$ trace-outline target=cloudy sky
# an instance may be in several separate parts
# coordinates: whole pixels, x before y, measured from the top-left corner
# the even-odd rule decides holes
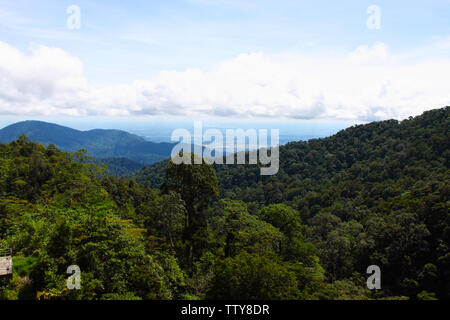
[[[82,118],[97,116],[115,118],[144,118],[155,119],[176,116],[190,118],[207,117],[249,119],[296,119],[369,121],[393,118],[401,119],[450,104],[450,0],[407,1],[293,0],[134,0],[126,1],[104,0],[35,0],[0,0],[0,117],[20,117],[24,118],[61,116]],[[76,11],[67,10],[73,4],[80,10],[79,20]]]

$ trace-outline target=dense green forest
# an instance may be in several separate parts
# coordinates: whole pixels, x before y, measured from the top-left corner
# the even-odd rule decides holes
[[[144,165],[133,161],[126,158],[119,157],[117,158],[93,158],[84,162],[89,162],[97,165],[104,166],[107,174],[117,177],[121,177],[130,175],[144,167]]]
[[[0,144],[0,248],[14,248],[14,277],[1,283],[0,298],[7,299],[415,299],[448,299],[450,295],[450,185],[450,107],[426,112],[420,116],[399,122],[393,120],[352,127],[327,138],[291,143],[280,148],[280,172],[274,176],[260,176],[259,167],[250,165],[219,166],[201,165],[175,165],[167,160],[145,168],[130,178],[118,178],[108,175],[103,167],[87,163],[83,151],[72,154],[61,152],[54,145],[44,146],[30,141],[24,136],[8,144]],[[381,267],[382,290],[366,289],[366,268],[373,264]],[[67,269],[72,264],[81,268],[81,290],[66,289]]]

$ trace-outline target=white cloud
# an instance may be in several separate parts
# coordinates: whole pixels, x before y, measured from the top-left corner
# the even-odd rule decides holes
[[[433,40],[435,47],[440,48],[450,48],[450,36],[436,36],[431,40]]]
[[[15,48],[0,41],[0,112],[4,114],[25,114],[42,113],[47,114],[51,112],[64,113],[74,113],[70,109],[74,98],[81,92],[88,88],[87,82],[83,75],[83,65],[81,61],[60,49],[41,46],[32,46],[31,55],[27,56]]]
[[[440,60],[416,59],[412,62],[404,56],[390,54],[386,45],[361,46],[344,57],[312,57],[290,54],[267,56],[262,53],[243,54],[233,59],[220,63],[211,70],[188,69],[182,72],[164,71],[153,79],[136,81],[134,83],[100,87],[91,85],[83,74],[83,65],[81,61],[60,49],[34,45],[28,55],[5,43],[0,42],[0,114],[33,115],[53,115],[57,114],[78,116],[91,115],[123,116],[132,115],[165,115],[258,117],[321,118],[368,120],[395,118],[400,119],[419,114],[425,110],[450,105],[450,86],[447,78],[450,73],[450,59]]]

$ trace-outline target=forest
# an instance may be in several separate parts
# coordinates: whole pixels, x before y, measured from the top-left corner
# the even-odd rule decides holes
[[[70,153],[60,151],[53,145],[45,146],[31,141],[24,135],[9,144],[0,143],[0,248],[13,248],[14,276],[10,279],[0,279],[0,299],[56,299],[113,300],[172,299],[346,300],[389,299],[432,300],[450,298],[450,133],[450,106],[401,121],[389,120],[351,127],[327,138],[295,142],[280,147],[280,170],[276,176],[261,176],[258,165],[176,165],[168,160],[145,167],[135,174],[120,178],[110,175],[105,166],[95,164],[85,151]],[[368,290],[366,268],[377,264],[381,270],[381,290]],[[77,264],[81,271],[81,289],[72,291],[67,288],[67,267]]]

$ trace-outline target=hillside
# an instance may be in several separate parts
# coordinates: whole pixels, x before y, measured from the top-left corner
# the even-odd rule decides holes
[[[63,153],[51,145],[46,148],[23,137],[8,144],[0,144],[0,248],[13,248],[14,275],[12,279],[0,285],[0,299],[255,299],[259,300],[332,299],[406,299],[419,300],[450,299],[450,232],[449,107],[427,112],[420,116],[403,121],[383,121],[350,128],[328,138],[288,144],[281,148],[279,175],[262,177],[256,166],[175,165],[168,160],[146,168],[136,177],[143,182],[150,178],[164,183],[158,191],[130,179],[107,176],[95,165],[79,162],[78,155]],[[82,290],[66,290],[67,265],[77,264],[83,272]],[[367,266],[378,265],[381,271],[381,290],[370,290],[366,288]]]
[[[133,161],[126,158],[103,158],[101,159],[95,159],[91,162],[101,166],[106,166],[106,173],[113,176],[118,177],[128,176],[140,170],[144,165]]]
[[[326,269],[330,278],[336,280],[349,278],[356,272],[363,275],[368,264],[378,264],[384,271],[384,284],[391,292],[414,297],[422,291],[433,292],[440,297],[450,297],[450,213],[450,107],[425,112],[420,116],[402,121],[390,120],[355,126],[339,132],[332,137],[290,143],[280,148],[280,172],[274,176],[261,176],[259,167],[250,165],[214,166],[219,182],[222,197],[246,202],[250,212],[256,213],[265,206],[273,204],[285,204],[299,211],[302,221],[308,225],[307,237],[318,249],[321,263]],[[164,163],[159,163],[142,169],[136,176],[137,181],[147,182],[154,187],[164,182]]]
[[[81,162],[51,145],[46,148],[22,137],[9,144],[0,144],[0,248],[13,248],[13,278],[0,282],[0,299],[50,299],[54,300],[73,299],[93,300],[190,299],[305,299],[322,298],[333,299],[339,295],[339,290],[330,287],[325,281],[314,247],[303,240],[298,213],[287,207],[266,208],[265,217],[257,217],[249,214],[244,203],[223,200],[206,219],[205,211],[212,210],[209,205],[218,192],[217,180],[213,168],[207,164],[179,167],[169,166],[167,172],[173,184],[167,186],[166,191],[151,190],[131,180],[102,175],[96,166]],[[67,290],[67,266],[75,264],[82,270],[82,285],[80,290]],[[278,225],[283,220],[273,221],[272,216],[278,210],[283,210],[294,227],[284,228]],[[229,282],[230,274],[234,274],[233,282]],[[250,282],[253,289],[247,289]]]
[[[280,147],[280,170],[276,176],[261,176],[259,167],[255,165],[214,165],[222,191],[227,195],[250,202],[266,203],[290,201],[304,194],[306,190],[311,190],[316,186],[332,181],[336,181],[357,175],[368,181],[395,179],[400,171],[407,168],[407,163],[419,167],[422,175],[438,169],[429,162],[434,159],[439,160],[439,167],[448,168],[450,153],[450,107],[425,112],[423,115],[400,122],[396,120],[390,120],[355,126],[345,129],[330,137],[305,141],[292,142]],[[145,167],[133,176],[138,181],[159,188],[164,181],[164,174],[168,159]],[[262,183],[266,191],[255,194],[253,188],[260,189]],[[398,166],[396,175],[389,167]],[[382,165],[376,167],[377,161],[382,161]],[[408,172],[408,174],[414,176],[417,172]],[[296,188],[302,188],[302,193]]]
[[[98,129],[87,131],[81,131],[50,123],[38,121],[25,121],[10,125],[0,130],[0,142],[8,143],[19,138],[21,134],[25,134],[30,140],[46,145],[53,144],[59,149],[66,152],[75,152],[81,149],[87,150],[88,154],[96,158],[125,158],[141,164],[151,164],[169,157],[174,144],[168,143],[155,143],[147,141],[140,137],[120,130],[104,130]]]

